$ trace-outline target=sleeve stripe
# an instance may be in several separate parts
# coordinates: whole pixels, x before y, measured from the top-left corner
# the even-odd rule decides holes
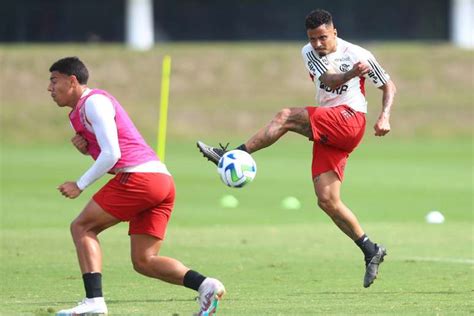
[[[317,72],[321,73],[320,74],[324,73],[322,70],[315,62],[311,61],[309,62],[314,66],[315,66]]]
[[[383,81],[387,82],[387,75],[386,77],[385,72],[376,61],[373,61],[375,68],[379,71],[381,78],[382,80],[383,78]]]
[[[306,54],[308,58],[316,67],[318,71],[321,75],[324,74],[327,70],[327,69],[323,63],[314,56],[313,52],[309,52]]]
[[[311,52],[307,52],[306,55],[308,58],[309,59],[313,62],[315,62],[315,60],[313,56],[312,57]]]
[[[313,51],[311,51],[308,53],[312,56],[316,63],[318,63],[320,66],[324,71],[322,73],[326,72],[328,70],[326,66],[324,65],[320,59],[315,56]]]
[[[313,63],[316,67],[318,71],[320,74],[321,75],[325,72],[317,63],[313,62]]]
[[[375,72],[380,80],[381,80],[382,84],[386,84],[387,80],[385,76],[384,76],[382,71],[381,71],[379,67],[377,67],[376,63],[373,61],[369,59],[368,61],[372,68]]]
[[[309,51],[306,55],[311,63],[316,67],[317,71],[321,73],[322,75],[323,71],[322,70],[311,55],[310,55]]]

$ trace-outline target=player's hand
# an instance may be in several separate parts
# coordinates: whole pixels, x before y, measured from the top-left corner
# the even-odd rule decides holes
[[[82,192],[77,185],[76,182],[67,181],[59,186],[57,188],[63,196],[68,198],[73,199],[79,196]]]
[[[391,128],[390,127],[389,115],[384,113],[382,113],[377,120],[376,124],[374,125],[375,135],[376,136],[384,136],[388,133],[389,133]]]
[[[85,138],[78,134],[75,135],[75,136],[71,138],[71,141],[74,146],[83,154],[85,155],[88,154],[87,148],[88,144],[87,140]]]
[[[363,76],[370,72],[371,70],[370,66],[366,64],[359,61],[353,65],[353,68],[349,71],[351,72],[353,77],[358,77]]]

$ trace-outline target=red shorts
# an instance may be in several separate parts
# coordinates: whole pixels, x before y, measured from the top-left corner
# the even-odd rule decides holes
[[[129,221],[129,234],[145,234],[154,236],[160,239],[164,239],[167,225],[174,205],[175,195],[175,189],[173,178],[167,174],[157,173],[119,173],[104,186],[93,196],[93,200],[108,213],[122,221]]]
[[[343,180],[345,166],[350,153],[355,149],[362,139],[364,134],[366,121],[365,114],[354,110],[346,105],[340,105],[335,107],[306,107],[308,113],[313,136],[313,148],[312,175],[313,179],[318,175],[331,170],[335,171],[341,181]]]

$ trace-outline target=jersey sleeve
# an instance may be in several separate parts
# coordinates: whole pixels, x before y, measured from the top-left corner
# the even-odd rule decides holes
[[[306,45],[302,50],[302,55],[305,65],[311,76],[316,78],[319,79],[321,75],[328,71],[327,65],[327,61],[323,61],[317,54],[316,55],[312,49],[308,49]]]
[[[110,100],[105,96],[97,94],[87,98],[85,105],[85,110],[86,116],[92,127],[101,151],[95,162],[81,177],[77,182],[78,187],[83,190],[88,186],[108,172],[116,163],[119,159],[121,155],[118,138],[118,134],[115,119],[115,110]]]
[[[373,54],[366,50],[360,49],[358,53],[359,60],[366,63],[370,66],[371,70],[365,77],[371,81],[376,87],[380,87],[384,85],[389,81],[390,77],[388,73],[382,68],[373,55]]]

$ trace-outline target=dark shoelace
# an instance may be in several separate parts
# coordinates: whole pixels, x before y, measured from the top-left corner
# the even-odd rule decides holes
[[[227,152],[227,149],[230,143],[228,142],[224,147],[220,142],[219,145],[221,149],[222,149],[224,153]]]

